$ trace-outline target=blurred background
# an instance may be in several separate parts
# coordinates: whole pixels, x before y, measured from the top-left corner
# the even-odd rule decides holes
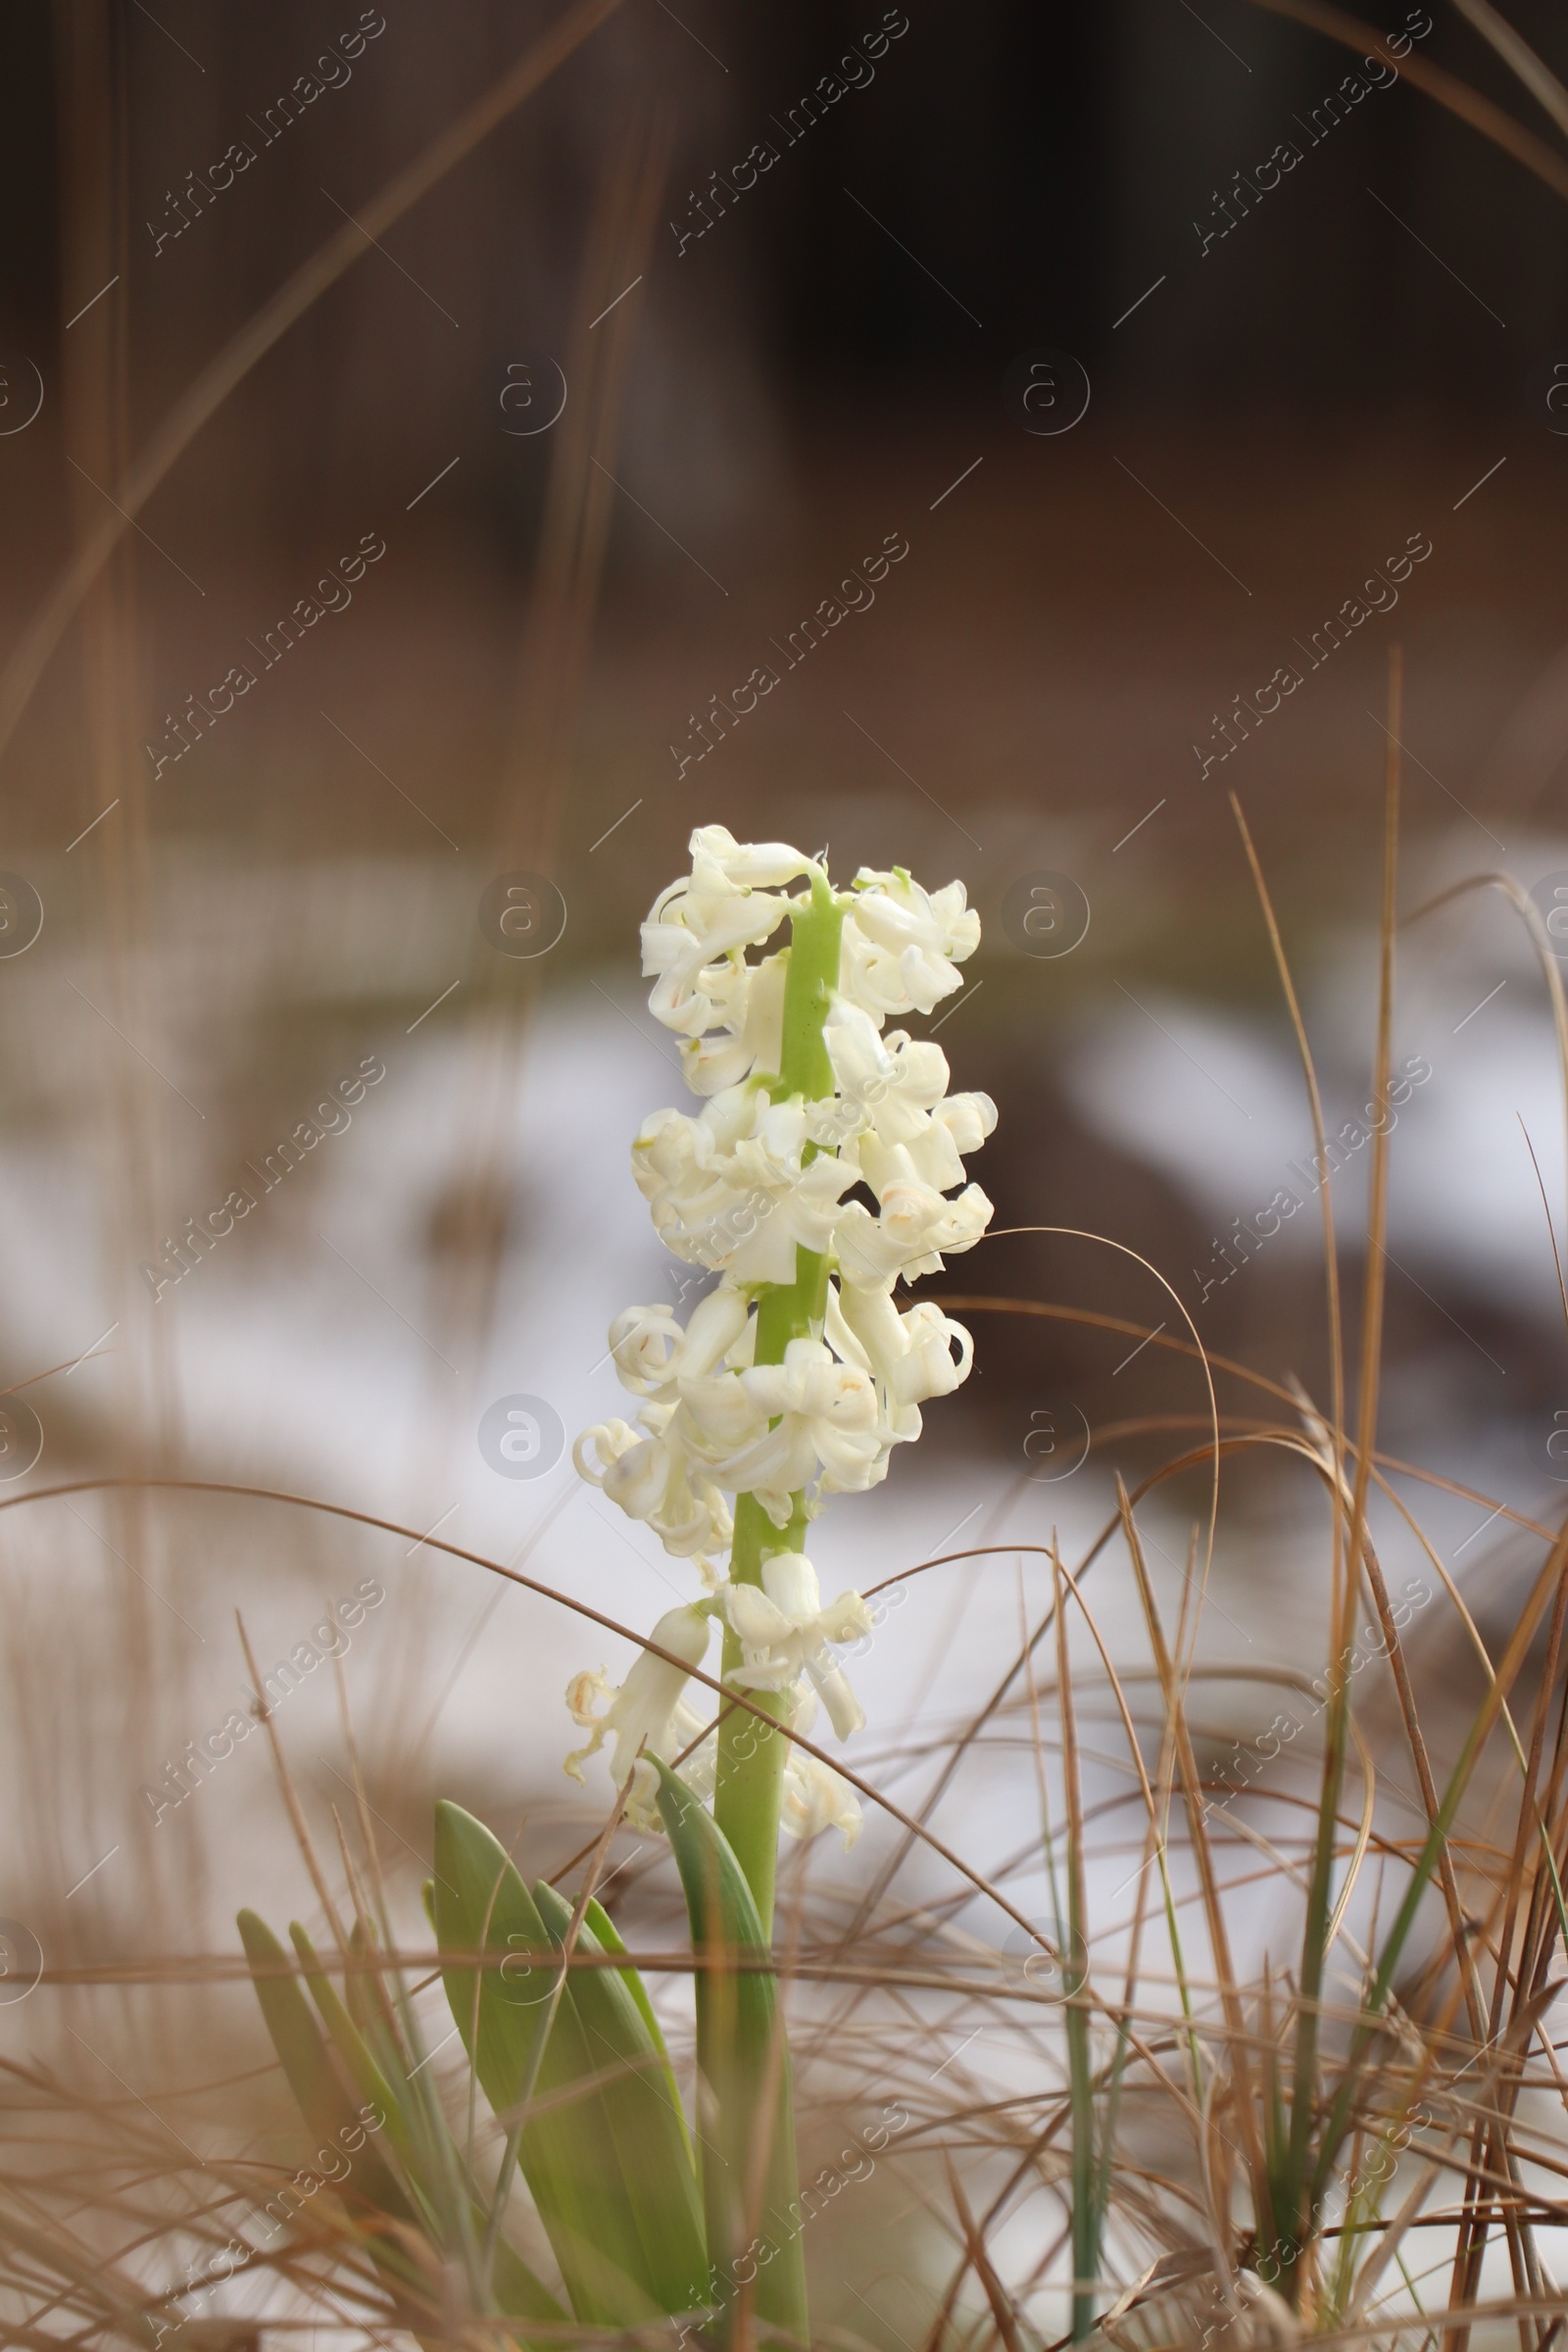
[[[1451,112],[1302,24],[1229,0],[753,11],[625,0],[384,228],[360,227],[380,195],[562,19],[540,6],[220,9],[206,0],[17,0],[0,85],[2,627],[26,696],[4,750],[0,965],[0,1370],[12,1408],[4,1547],[8,1778],[0,1902],[56,1967],[231,1947],[234,1904],[298,1899],[260,1739],[155,1819],[166,1767],[247,1698],[237,1609],[265,1673],[365,1578],[380,1587],[343,1673],[411,1921],[437,1789],[568,1855],[608,1797],[561,1778],[568,1673],[628,1662],[629,1646],[417,1539],[506,1561],[639,1629],[688,1592],[689,1573],[573,1478],[570,1438],[619,1406],[604,1331],[626,1302],[686,1296],[653,1238],[626,1157],[644,1112],[684,1096],[669,1040],[646,1015],[636,926],[700,822],[968,888],[986,944],[927,1031],[1002,1113],[975,1174],[1006,1226],[1072,1230],[987,1243],[932,1291],[1093,1309],[1108,1327],[976,1309],[977,1374],[875,1495],[836,1503],[812,1548],[827,1584],[859,1586],[963,1544],[1090,1544],[1129,1483],[1204,1426],[1202,1380],[1168,1335],[1326,1398],[1329,1371],[1308,1106],[1230,794],[1256,838],[1337,1130],[1370,1100],[1383,779],[1393,724],[1403,756],[1402,912],[1477,871],[1568,887],[1568,636],[1563,580],[1568,205]],[[1548,998],[1521,921],[1496,891],[1465,896],[1401,934],[1395,1057],[1414,1071],[1394,1137],[1383,1446],[1465,1492],[1401,1485],[1484,1629],[1501,1624],[1568,1474],[1568,1363],[1551,1231],[1568,1174]],[[856,1671],[872,1722],[858,1768],[914,1801],[935,1741],[981,1703],[1047,1588],[1022,1550],[921,1577]],[[1321,1503],[1295,1472],[1233,1466],[1204,1643],[1241,1664],[1317,1654],[1325,1592]],[[355,253],[192,434],[52,641],[37,618],[187,389],[335,234]],[[185,2008],[48,1990],[0,2010],[8,2054],[63,2049],[53,2022],[195,2081]],[[1374,25],[1538,127],[1527,97],[1456,8],[1375,6]],[[345,1760],[329,1668],[311,1669],[279,1716],[312,1819],[327,1838]],[[323,1497],[405,1525],[397,1539],[260,1501],[118,1489],[27,1504],[34,1489],[117,1475],[233,1482]],[[1000,1855],[1034,1801],[981,1746],[933,1818]],[[1201,1478],[1163,1487],[1149,1507],[1153,1573],[1175,1616]],[[1359,1303],[1366,1151],[1350,1141],[1335,1191],[1348,1310]],[[1420,1620],[1431,1670],[1468,1691],[1475,1670],[1446,1605]],[[1392,1505],[1379,1529],[1392,1583],[1432,1568]],[[846,1894],[892,1842],[875,1821],[855,1855],[810,1861]],[[1216,1744],[1250,1735],[1260,1701],[1238,1682],[1213,1700]],[[1517,0],[1514,23],[1564,71],[1557,12]],[[493,1433],[518,1398],[539,1444],[512,1462]],[[241,1995],[217,1995],[207,2032],[250,2034]],[[1222,1414],[1259,1408],[1222,1374]],[[1107,1625],[1130,1604],[1101,1568]]]

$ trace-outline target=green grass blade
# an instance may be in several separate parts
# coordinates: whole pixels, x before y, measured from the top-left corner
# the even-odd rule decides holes
[[[535,1904],[496,1838],[463,1808],[443,1800],[435,1808],[436,1935],[442,1953],[456,1956],[443,1973],[449,2004],[486,2097],[503,2120],[526,2097],[559,2098],[595,2070],[573,2008],[564,1997],[542,2049],[553,1971],[537,1958],[514,1973],[473,1968],[471,1956],[483,1952],[522,1961],[522,1951],[549,1952],[549,1939]],[[576,2318],[617,2327],[634,2327],[657,2313],[638,2230],[598,2089],[548,2107],[522,2133],[518,2160],[556,2255]]]
[[[767,1969],[728,1966],[728,1954],[765,1957],[768,1950],[747,1880],[721,1830],[675,1775],[660,1763],[660,1807],[686,1893],[694,1952],[698,1958],[697,2013],[699,2068],[714,2102],[712,2126],[703,2119],[703,2177],[713,2297],[729,2307],[748,2295],[759,2320],[772,2323],[803,2342],[809,2341],[789,2064],[774,1977]]]

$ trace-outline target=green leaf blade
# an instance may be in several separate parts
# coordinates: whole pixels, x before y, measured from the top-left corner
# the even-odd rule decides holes
[[[400,2157],[407,2162],[411,2153],[407,2123],[401,2111],[397,2095],[360,2029],[330,1982],[304,1927],[291,1921],[289,1931],[325,2030],[354,2083],[367,2101],[373,2101],[385,2116],[388,2134]]]
[[[659,1805],[686,1893],[697,1975],[698,2059],[714,2106],[714,2129],[704,2128],[703,2171],[712,2286],[715,2298],[730,2306],[748,2294],[759,2321],[771,2322],[802,2342],[809,2341],[788,2053],[771,1966],[736,1967],[735,1960],[770,1960],[752,1892],[735,1854],[711,1816],[669,1769],[659,1762]]]
[[[662,2067],[663,2078],[673,2111],[678,2118],[687,2157],[696,2173],[696,2157],[671,2062],[656,2013],[639,1973],[629,1965],[617,1973],[638,2007]],[[623,1955],[627,1949],[614,1925],[597,1898],[590,1897],[584,1911],[585,1924],[605,1951]]]
[[[568,1974],[564,1997],[573,2007],[592,2065],[617,2070],[600,2093],[643,2247],[648,2276],[661,2308],[670,2313],[694,2311],[707,2301],[708,2262],[702,2208],[681,2108],[666,2082],[667,2061],[655,2046],[642,2011],[624,1983],[625,1972],[588,1968]],[[532,1890],[545,1929],[559,1951],[564,1949],[572,1906],[542,1881]],[[590,1957],[604,1948],[584,1920],[576,1947]]]
[[[239,1912],[237,1922],[265,2023],[293,2094],[313,2137],[341,2149],[348,2156],[353,2186],[365,2201],[392,2219],[410,2223],[416,2216],[378,2152],[370,2144],[364,2111],[356,2108],[297,1980],[290,1972],[284,1947],[253,1910]]]
[[[564,1997],[542,2052],[536,2047],[549,2014],[553,1970],[537,1957],[551,1946],[537,1908],[499,1842],[482,1823],[445,1799],[435,1808],[436,1937],[443,1954],[455,1956],[442,1970],[449,2005],[489,2104],[506,2125],[528,2087],[546,2109],[522,2131],[519,2161],[578,2320],[631,2328],[657,2314],[640,2238],[598,2090],[572,2092],[594,2071],[574,2011]],[[497,1955],[515,1968],[475,1967],[477,1955]]]

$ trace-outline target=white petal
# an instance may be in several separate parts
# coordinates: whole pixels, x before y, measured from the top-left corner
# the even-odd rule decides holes
[[[799,1662],[791,1658],[768,1658],[760,1663],[746,1664],[731,1670],[727,1679],[736,1689],[776,1691],[790,1688],[799,1672]]]
[[[849,1642],[857,1641],[873,1631],[873,1620],[869,1606],[858,1592],[851,1591],[839,1594],[818,1615],[817,1626],[827,1640],[834,1642]]]
[[[808,1670],[838,1737],[843,1740],[864,1727],[865,1717],[843,1670],[835,1665],[825,1669],[808,1664]]]
[[[650,1396],[664,1386],[683,1337],[669,1305],[658,1303],[648,1306],[631,1306],[615,1317],[609,1330],[611,1350],[621,1385],[636,1395]]]
[[[839,1285],[829,1282],[824,1327],[825,1341],[841,1360],[867,1372],[873,1369],[872,1360],[848,1317],[846,1299]]]
[[[673,1665],[648,1648],[640,1652],[603,1722],[603,1731],[614,1732],[615,1749],[611,1770],[617,1786],[624,1784],[640,1747],[646,1743],[650,1752],[667,1757],[672,1751],[672,1722],[687,1682],[690,1667],[702,1664],[712,1630],[707,1612],[697,1607],[683,1607],[665,1613],[654,1626],[652,1640],[683,1662]]]
[[[791,1620],[767,1592],[750,1584],[732,1582],[723,1589],[726,1613],[730,1626],[746,1649],[760,1652],[769,1651],[789,1638],[794,1629]]]
[[[830,1766],[796,1749],[785,1767],[781,1826],[791,1837],[807,1839],[831,1827],[841,1830],[847,1851],[854,1845],[862,1826],[861,1810],[856,1794]]]
[[[682,1378],[705,1378],[722,1361],[747,1323],[749,1308],[746,1298],[730,1287],[722,1285],[695,1307],[688,1323],[677,1368]]]
[[[960,1153],[973,1152],[996,1130],[999,1115],[994,1101],[986,1093],[974,1092],[955,1096],[934,1105],[931,1116],[948,1129]]]
[[[810,860],[788,845],[780,843],[741,844],[721,825],[703,827],[693,833],[689,846],[694,860],[701,855],[710,858],[733,883],[774,889],[810,871]]]
[[[816,1617],[820,1608],[819,1581],[813,1565],[804,1553],[784,1551],[763,1558],[760,1569],[763,1589],[786,1620],[794,1627],[805,1627]]]

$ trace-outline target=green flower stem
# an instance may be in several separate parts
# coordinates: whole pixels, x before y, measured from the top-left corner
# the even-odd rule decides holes
[[[719,1732],[714,1811],[752,1890],[764,1937],[771,1936],[782,1782],[789,1741],[746,1711],[732,1709]],[[844,909],[820,869],[813,869],[809,899],[795,918],[785,989],[780,1071],[781,1093],[816,1100],[832,1096],[835,1080],[822,1033],[830,999],[838,981]],[[795,1282],[768,1286],[760,1294],[755,1360],[760,1364],[781,1364],[790,1340],[821,1334],[829,1266],[824,1254],[797,1248]],[[733,1582],[760,1585],[762,1557],[782,1550],[804,1551],[807,1526],[804,1494],[796,1494],[788,1526],[778,1530],[753,1494],[737,1497],[730,1573]],[[739,1642],[725,1629],[722,1667],[726,1677],[743,1663]],[[775,1722],[784,1714],[786,1695],[758,1692],[753,1699]]]

